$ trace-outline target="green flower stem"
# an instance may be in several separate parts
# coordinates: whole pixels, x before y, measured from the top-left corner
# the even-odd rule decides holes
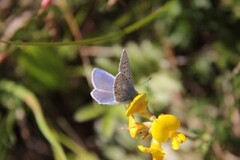
[[[102,43],[107,42],[111,40],[123,37],[123,36],[133,32],[142,27],[148,24],[152,21],[160,16],[163,16],[168,9],[173,5],[171,4],[176,2],[173,0],[168,2],[149,15],[135,23],[127,27],[120,31],[110,34],[103,36],[96,37],[77,41],[61,42],[26,42],[10,41],[0,40],[0,42],[5,43],[11,45],[34,45],[53,46],[74,45],[93,45]]]

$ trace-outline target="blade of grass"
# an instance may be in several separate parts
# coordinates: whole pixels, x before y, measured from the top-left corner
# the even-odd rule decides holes
[[[67,160],[66,155],[62,147],[55,137],[47,123],[45,119],[39,103],[37,99],[33,93],[22,86],[15,83],[11,81],[3,80],[0,83],[0,90],[7,92],[11,94],[16,97],[22,101],[26,103],[26,104],[32,111],[36,120],[38,126],[40,130],[44,136],[48,141],[51,145],[53,152],[54,155],[56,160]]]
[[[86,159],[93,160],[97,160],[99,159],[94,153],[88,152],[82,147],[75,142],[67,136],[63,134],[56,132],[55,131],[55,135],[59,142],[63,144],[63,145],[69,149],[79,157],[82,159],[84,158]]]

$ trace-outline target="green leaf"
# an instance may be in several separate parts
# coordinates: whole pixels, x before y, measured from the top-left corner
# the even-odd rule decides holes
[[[96,127],[97,130],[103,141],[105,141],[112,137],[115,129],[116,129],[116,122],[117,124],[116,119],[117,121],[116,116],[113,112],[115,112],[116,107],[109,107],[106,113],[101,119],[101,120],[97,122]]]
[[[51,90],[60,89],[64,88],[66,85],[66,80],[65,67],[63,61],[59,55],[52,49],[47,47],[32,46],[28,46],[26,47],[22,47],[22,52],[19,56],[18,63],[21,70],[23,71],[24,75],[23,74],[25,83],[29,85],[36,90],[39,91]]]
[[[104,107],[98,106],[97,107],[92,105],[88,105],[90,106],[86,106],[82,108],[81,108],[77,111],[76,112],[74,115],[74,119],[78,122],[83,122],[88,121],[94,119],[98,117],[104,113],[106,109]]]
[[[154,107],[157,111],[158,110],[162,108],[158,106],[164,106],[168,105],[171,101],[174,94],[177,93],[181,92],[182,88],[181,84],[180,83],[177,78],[176,78],[167,72],[159,72],[157,73],[151,75],[152,80],[148,81],[146,86],[143,86],[142,84],[142,90],[145,90],[149,92],[150,94],[148,95],[149,99],[150,106]]]

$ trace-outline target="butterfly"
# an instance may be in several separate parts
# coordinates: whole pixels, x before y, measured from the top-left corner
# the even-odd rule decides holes
[[[92,92],[90,93],[93,99],[99,103],[100,104],[112,105],[113,104],[128,102],[134,99],[135,96],[139,93],[135,90],[131,71],[130,64],[126,50],[124,49],[121,56],[119,65],[118,74],[114,76],[106,71],[103,70],[98,68],[94,68],[92,72],[92,83],[94,88]]]

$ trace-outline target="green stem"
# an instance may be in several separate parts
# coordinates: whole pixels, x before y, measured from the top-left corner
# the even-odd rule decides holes
[[[82,147],[76,143],[71,139],[65,135],[57,132],[56,131],[55,135],[59,142],[63,144],[63,145],[69,149],[79,157],[84,158],[86,159],[87,156],[87,159],[95,160],[98,160],[99,159],[94,153],[88,152]]]
[[[35,45],[54,46],[73,45],[92,45],[102,43],[115,39],[123,37],[123,36],[133,32],[142,27],[148,24],[152,21],[160,16],[164,15],[164,14],[175,1],[174,0],[167,2],[165,5],[159,8],[155,11],[149,15],[135,23],[127,27],[120,31],[103,36],[96,37],[92,38],[85,39],[77,41],[61,42],[22,42],[12,41],[0,40],[0,42],[5,43],[11,45]]]
[[[34,112],[35,118],[37,122],[39,128],[44,136],[52,146],[53,151],[56,159],[63,160],[67,160],[67,159],[62,147],[57,141],[51,131],[47,124],[46,120],[45,119],[41,110],[38,111],[40,112]]]

